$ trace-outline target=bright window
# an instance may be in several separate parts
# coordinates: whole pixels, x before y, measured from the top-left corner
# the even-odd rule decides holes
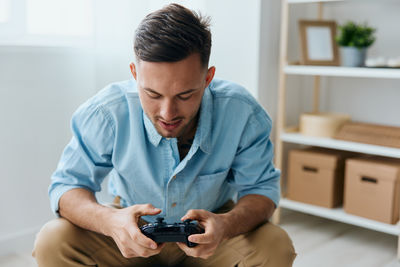
[[[86,46],[93,44],[94,26],[94,0],[0,0],[0,45],[59,46]]]
[[[4,22],[8,21],[9,17],[10,10],[9,5],[9,0],[0,0],[0,23],[4,23]]]
[[[29,34],[67,35],[68,36],[87,36],[92,34],[93,22],[93,4],[91,0],[26,0],[27,30]]]

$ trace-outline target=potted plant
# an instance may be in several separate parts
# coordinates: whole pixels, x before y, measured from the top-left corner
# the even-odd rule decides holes
[[[366,52],[367,48],[373,44],[375,40],[374,32],[375,34],[376,29],[370,27],[366,24],[357,24],[354,22],[350,21],[346,23],[338,26],[339,33],[336,37],[336,41],[340,47],[341,55],[341,61],[343,66],[359,67],[364,65],[365,60],[366,56]]]

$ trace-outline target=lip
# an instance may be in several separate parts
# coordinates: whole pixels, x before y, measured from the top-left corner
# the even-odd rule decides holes
[[[181,124],[182,120],[177,121],[172,123],[167,123],[160,120],[159,119],[159,123],[162,128],[166,130],[171,131],[175,129]]]

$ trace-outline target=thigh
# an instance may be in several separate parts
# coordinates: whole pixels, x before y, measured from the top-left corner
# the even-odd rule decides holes
[[[155,258],[134,258],[128,259],[123,257],[113,239],[107,236],[78,227],[71,223],[67,219],[59,218],[46,223],[36,237],[33,254],[40,266],[100,266],[150,266],[157,261]]]
[[[163,249],[159,255],[157,255],[158,262],[163,264],[163,266],[182,266],[180,265],[183,261],[183,260],[187,258],[187,255],[178,247],[176,243],[166,243],[165,247]]]
[[[237,236],[229,240],[222,242],[212,257],[205,260],[204,259],[188,257],[183,262],[185,266],[197,266],[201,267],[210,266],[230,267],[239,266],[246,266],[285,267],[292,266],[295,256],[296,256],[292,242],[286,232],[278,226],[277,226],[269,222],[258,227],[254,230],[248,233]]]
[[[37,235],[34,247],[33,254],[40,266],[97,266],[101,267],[116,266],[154,266],[160,263],[158,255],[147,258],[132,258],[128,259],[123,256],[113,239],[107,236],[78,227],[67,220],[63,218],[58,218],[45,224]],[[122,208],[118,203],[106,204],[106,206],[118,209]],[[147,224],[143,219],[139,219],[139,225]]]

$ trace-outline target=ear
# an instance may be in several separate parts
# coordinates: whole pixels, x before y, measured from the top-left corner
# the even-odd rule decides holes
[[[210,84],[215,74],[215,72],[216,68],[213,66],[209,68],[207,72],[206,79],[206,87]]]
[[[134,62],[130,63],[130,69],[133,76],[135,80],[137,80],[137,76],[136,67],[134,63],[132,63]]]

